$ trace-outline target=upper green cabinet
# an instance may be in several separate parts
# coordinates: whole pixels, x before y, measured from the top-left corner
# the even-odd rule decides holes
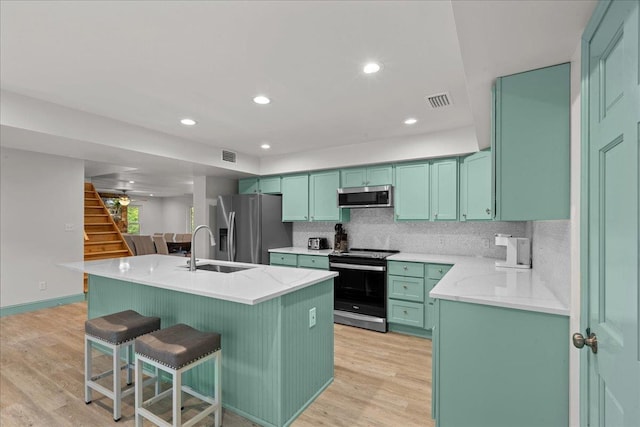
[[[430,178],[429,173],[429,162],[422,162],[420,163],[402,164],[395,166],[395,185],[394,202],[395,220],[427,220],[430,218],[429,213],[429,182]]]
[[[570,213],[570,64],[567,63],[503,77],[496,79],[494,98],[493,148],[495,172],[495,220],[527,220],[568,219]]]
[[[303,174],[297,175],[286,176],[282,178],[282,221],[309,221],[309,174]]]
[[[431,218],[436,221],[441,220],[458,220],[458,159],[446,159],[442,160],[433,161],[431,165],[431,206],[432,214]]]
[[[238,181],[238,193],[241,194],[257,193],[272,194],[277,194],[281,193],[281,176],[276,176],[274,177],[246,178]]]
[[[241,194],[258,193],[259,189],[259,178],[248,178],[244,179],[240,179],[238,182],[238,193]]]
[[[266,194],[281,194],[281,179],[280,175],[275,177],[261,177],[259,181],[259,192]]]
[[[340,172],[341,187],[377,186],[378,185],[391,185],[393,182],[393,169],[391,165],[378,165],[369,167],[346,169],[342,169]]]
[[[491,220],[493,216],[492,204],[491,181],[491,151],[482,151],[466,157],[460,163],[460,221],[477,220]]]
[[[309,175],[309,215],[311,221],[348,221],[349,209],[341,209],[337,207],[337,190],[340,185],[340,173],[337,169],[332,171],[328,171],[313,173]]]

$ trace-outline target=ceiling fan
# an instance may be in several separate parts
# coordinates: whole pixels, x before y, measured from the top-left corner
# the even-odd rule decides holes
[[[122,189],[122,196],[120,196],[119,201],[120,205],[125,207],[129,205],[131,201],[131,200],[127,194],[126,193],[127,190]]]

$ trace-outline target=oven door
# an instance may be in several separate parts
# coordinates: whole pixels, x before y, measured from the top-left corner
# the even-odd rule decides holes
[[[334,279],[334,309],[356,313],[379,318],[386,318],[386,265],[367,265],[339,262],[330,262],[330,270],[338,272],[339,276]]]

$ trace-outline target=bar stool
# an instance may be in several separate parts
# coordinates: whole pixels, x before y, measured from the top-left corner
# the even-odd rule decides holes
[[[85,321],[85,403],[90,404],[92,400],[92,390],[95,390],[113,400],[113,419],[118,422],[121,417],[121,398],[134,393],[134,388],[122,390],[120,370],[127,369],[127,386],[132,383],[132,352],[135,338],[147,333],[155,331],[160,329],[160,318],[143,316],[132,310],[124,311]],[[111,350],[113,361],[112,369],[97,375],[92,375],[92,353],[93,343],[106,347]],[[110,390],[97,382],[98,380],[113,374],[113,389]],[[121,365],[121,350],[126,348],[126,365]]]
[[[210,332],[202,332],[184,324],[178,324],[171,327],[142,336],[135,340],[135,414],[137,427],[142,426],[143,417],[160,426],[191,426],[215,411],[215,427],[219,427],[221,423],[221,334]],[[214,365],[214,397],[206,396],[187,386],[182,385],[182,374],[199,365],[213,359]],[[143,402],[143,385],[142,378],[143,362],[172,375],[172,387]],[[182,406],[182,391],[209,404],[206,408],[187,422],[182,424],[181,412]],[[148,409],[150,405],[169,395],[172,394],[172,404],[173,424],[162,419]]]

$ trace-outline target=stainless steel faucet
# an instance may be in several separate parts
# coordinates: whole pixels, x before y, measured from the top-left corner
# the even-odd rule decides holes
[[[207,229],[210,236],[210,243],[212,247],[216,245],[214,236],[209,226],[205,225],[200,225],[195,228],[192,234],[191,245],[191,252],[189,266],[190,271],[196,271],[195,243],[197,232],[201,229]]]

